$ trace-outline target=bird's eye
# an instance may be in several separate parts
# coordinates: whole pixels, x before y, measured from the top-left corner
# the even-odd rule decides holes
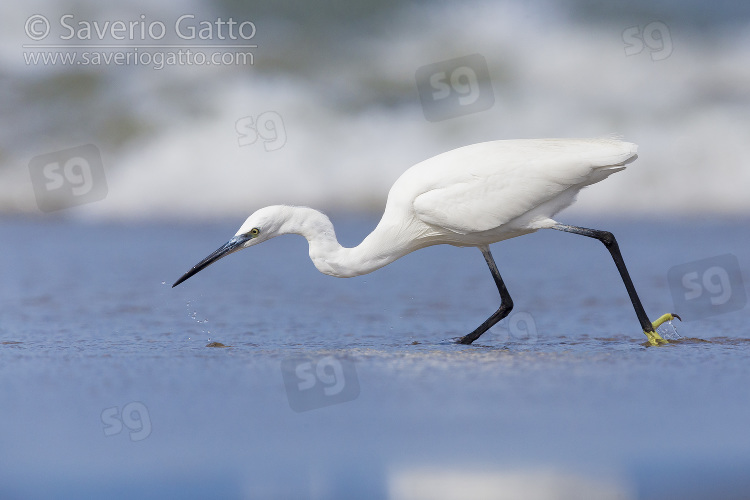
[[[257,236],[260,232],[258,228],[254,228],[250,230],[249,234],[252,236]]]

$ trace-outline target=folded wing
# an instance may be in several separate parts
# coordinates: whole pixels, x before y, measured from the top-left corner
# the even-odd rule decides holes
[[[416,165],[404,174],[404,181],[416,186],[420,179],[430,179],[413,200],[414,215],[424,222],[462,234],[485,231],[498,227],[561,195],[572,188],[577,190],[603,179],[612,173],[624,169],[624,165],[636,157],[637,145],[613,139],[544,139],[536,140],[495,141],[453,150]]]

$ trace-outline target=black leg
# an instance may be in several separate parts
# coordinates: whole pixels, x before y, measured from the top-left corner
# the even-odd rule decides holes
[[[594,238],[602,242],[609,251],[615,263],[623,281],[639,321],[644,332],[655,332],[652,324],[648,318],[629,275],[614,235],[610,232],[560,224],[558,224],[552,227],[558,230],[572,233]]]
[[[491,272],[501,297],[501,304],[497,311],[491,316],[475,330],[456,341],[461,344],[470,344],[477,339],[494,325],[508,315],[513,307],[513,302],[501,277],[488,247],[480,248]]]

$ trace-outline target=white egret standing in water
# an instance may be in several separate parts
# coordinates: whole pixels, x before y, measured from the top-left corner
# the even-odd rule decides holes
[[[370,273],[413,251],[432,245],[447,244],[462,247],[477,247],[483,254],[500,294],[501,302],[498,310],[476,329],[457,340],[462,344],[470,344],[511,312],[513,303],[489,249],[490,244],[544,229],[554,229],[598,239],[608,249],[621,276],[643,331],[652,346],[666,341],[655,331],[659,325],[678,316],[667,313],[653,323],[648,319],[625,265],[615,238],[610,232],[561,224],[552,219],[557,212],[572,204],[581,189],[623,169],[637,158],[637,145],[610,138],[584,139],[505,140],[481,143],[452,150],[416,164],[401,175],[390,190],[382,219],[374,230],[356,247],[344,248],[338,243],[332,223],[323,213],[307,207],[271,206],[260,209],[248,217],[235,236],[176,281],[176,286],[224,256],[283,234],[299,234],[309,241],[309,256],[320,272],[337,277],[351,277]]]

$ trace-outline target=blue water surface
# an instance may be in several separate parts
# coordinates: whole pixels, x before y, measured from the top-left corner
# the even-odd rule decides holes
[[[442,246],[420,250],[370,275],[339,280],[318,273],[308,259],[305,240],[287,235],[228,257],[173,290],[170,283],[233,235],[241,220],[199,224],[73,222],[66,219],[5,218],[0,226],[0,498],[460,498],[482,498],[486,491],[517,498],[533,490],[542,498],[747,498],[750,484],[745,472],[750,464],[750,339],[745,308],[676,324],[681,340],[656,348],[646,346],[625,290],[605,247],[593,240],[550,230],[493,245],[493,253],[516,305],[513,313],[470,347],[451,342],[474,328],[498,307],[498,294],[479,251]],[[667,281],[670,268],[728,253],[738,257],[741,279],[747,275],[748,220],[693,220],[569,221],[614,231],[649,316],[676,311],[675,286]],[[340,240],[348,247],[359,242],[378,222],[372,218],[333,217]]]

